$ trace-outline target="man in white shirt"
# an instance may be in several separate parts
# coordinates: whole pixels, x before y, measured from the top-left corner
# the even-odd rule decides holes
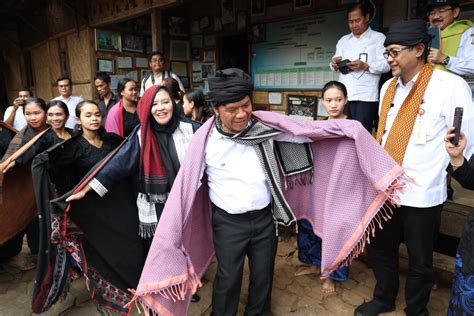
[[[141,82],[140,97],[142,96],[146,90],[152,86],[160,84],[163,80],[170,77],[174,79],[178,82],[180,90],[184,92],[184,87],[178,76],[172,72],[166,70],[165,63],[165,58],[162,52],[155,51],[151,53],[149,60],[149,65],[151,70],[151,74],[143,78]]]
[[[360,121],[367,130],[371,133],[377,118],[379,81],[382,73],[388,72],[390,68],[383,56],[385,36],[381,33],[372,30],[369,26],[370,14],[368,0],[351,5],[348,9],[348,23],[351,33],[342,37],[337,43],[335,56],[331,59],[330,68],[340,73],[338,80],[346,86],[348,93],[348,102],[346,110],[347,114],[353,119]],[[339,69],[337,63],[346,59],[350,61],[347,65],[347,69]]]
[[[17,130],[20,130],[26,126],[27,122],[23,112],[23,107],[26,99],[33,96],[32,90],[25,88],[18,91],[18,97],[13,101],[13,105],[8,107],[5,111],[4,116],[4,121],[12,126]]]
[[[446,168],[450,159],[443,149],[447,130],[452,126],[455,108],[464,107],[462,129],[469,139],[474,139],[467,134],[472,124],[473,113],[470,88],[462,78],[448,72],[434,69],[427,61],[428,49],[431,38],[428,34],[425,22],[421,20],[395,22],[390,28],[384,44],[386,49],[384,54],[390,65],[394,78],[386,82],[381,89],[380,119],[378,128],[377,139],[388,153],[402,166],[408,177],[413,178],[413,183],[409,183],[400,201],[401,207],[394,209],[392,218],[383,224],[383,230],[377,229],[375,236],[368,247],[368,253],[377,281],[374,291],[374,299],[358,307],[354,314],[358,316],[376,315],[394,310],[399,287],[398,268],[398,250],[401,241],[406,244],[409,256],[409,267],[405,288],[406,314],[411,315],[428,315],[427,306],[434,279],[432,264],[433,256],[433,245],[439,229],[442,206],[446,198]],[[472,153],[472,145],[467,154]]]
[[[209,94],[216,117],[216,124],[209,137],[205,149],[205,171],[208,179],[209,195],[212,205],[212,223],[214,247],[218,265],[213,287],[212,310],[211,315],[235,315],[238,309],[245,256],[249,258],[250,284],[245,315],[271,315],[271,293],[277,242],[275,222],[282,215],[295,218],[289,208],[282,211],[282,198],[271,193],[280,186],[273,182],[269,184],[269,171],[262,166],[263,158],[258,155],[255,146],[247,144],[242,138],[252,133],[258,123],[252,117],[252,103],[250,97],[252,87],[250,77],[241,70],[232,68],[218,71],[215,77],[209,79]],[[312,141],[306,137],[291,137],[278,132],[270,140],[261,142],[258,146],[273,146],[273,140],[302,143]],[[260,136],[251,136],[256,140]]]
[[[459,75],[474,75],[474,31],[473,22],[469,20],[456,20],[459,16],[460,12],[459,4],[457,0],[429,0],[425,8],[430,25],[441,29],[441,49],[430,48],[429,59],[435,64],[437,69],[441,69],[450,71]]]
[[[79,102],[83,101],[83,97],[72,95],[73,84],[71,79],[66,76],[62,76],[57,79],[58,92],[61,95],[51,100],[58,100],[63,102],[67,105],[69,112],[69,117],[65,125],[68,128],[74,129],[76,122],[76,117],[75,113],[76,107]]]

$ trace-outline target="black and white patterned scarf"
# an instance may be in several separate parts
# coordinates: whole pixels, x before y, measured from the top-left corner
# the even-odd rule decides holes
[[[295,222],[296,218],[284,196],[281,185],[278,168],[280,166],[282,172],[285,177],[302,174],[304,179],[297,182],[303,185],[311,182],[313,163],[313,158],[311,149],[308,143],[300,144],[284,142],[274,142],[274,147],[269,140],[282,132],[267,126],[253,118],[250,121],[248,127],[236,134],[225,132],[222,127],[220,119],[216,118],[216,127],[219,132],[230,139],[241,144],[252,146],[256,152],[263,170],[273,198],[272,212],[277,225],[279,224],[288,226]]]

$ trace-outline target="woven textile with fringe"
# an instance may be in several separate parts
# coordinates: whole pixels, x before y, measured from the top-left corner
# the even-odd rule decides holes
[[[403,186],[400,180],[404,175],[401,168],[357,121],[341,120],[296,122],[281,114],[269,112],[253,112],[256,119],[265,125],[290,135],[311,137],[314,141],[312,145],[314,180],[308,185],[295,185],[292,189],[282,190],[297,219],[305,218],[312,224],[315,233],[323,238],[322,273],[325,278],[339,266],[348,264],[362,252],[366,244],[374,234],[376,225],[381,227],[384,221],[390,219],[391,209],[385,202],[396,205],[399,200],[398,195]],[[209,134],[214,131],[214,119],[210,119],[195,134],[187,151],[194,154],[187,156],[175,181],[157,229],[133,300],[128,303],[130,307],[136,299],[148,310],[160,315],[186,315],[192,294],[200,284],[200,278],[206,270],[214,255],[212,235],[210,204],[206,179],[203,175],[205,146]],[[281,183],[286,180],[280,173]]]

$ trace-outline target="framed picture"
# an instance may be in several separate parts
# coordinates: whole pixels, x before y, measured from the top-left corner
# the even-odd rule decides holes
[[[266,25],[264,24],[255,24],[257,25],[252,25],[248,30],[248,40],[252,43],[254,43],[265,42],[266,38]]]
[[[140,71],[140,80],[144,80],[142,79],[147,76],[153,72],[151,70],[143,69]]]
[[[312,5],[312,0],[293,0],[293,7],[296,11],[297,9],[310,8]]]
[[[189,30],[189,26],[187,18],[183,17],[170,16],[168,20],[169,34],[171,36],[178,36],[182,37],[184,36],[188,36]]]
[[[210,25],[210,18],[209,16],[206,16],[202,17],[199,21],[199,26],[200,30],[202,30],[208,28]]]
[[[189,42],[185,41],[174,40],[170,40],[170,60],[174,60],[185,61],[189,60]]]
[[[251,16],[258,16],[265,15],[265,0],[251,0]]]
[[[117,68],[123,69],[132,68],[133,68],[132,61],[132,57],[130,56],[117,56],[116,59],[117,64]]]
[[[193,61],[192,64],[192,70],[193,72],[197,71],[201,72],[202,70],[201,62],[199,61]]]
[[[192,51],[192,56],[194,61],[200,61],[201,59],[201,49],[199,48],[193,48]]]
[[[127,78],[129,78],[135,81],[136,83],[138,80],[138,71],[136,70],[132,70],[127,72],[123,75]]]
[[[137,68],[148,68],[149,66],[148,59],[144,57],[136,57],[135,59],[135,63]]]
[[[145,42],[144,38],[145,37],[128,34],[122,34],[122,50],[125,51],[134,52],[138,52],[142,53],[145,52]]]
[[[187,68],[187,63],[185,62],[178,62],[172,61],[171,64],[171,71],[175,73],[177,76],[181,77],[185,77],[188,75]]]
[[[96,50],[106,51],[119,52],[121,51],[121,36],[119,32],[107,31],[99,30],[95,29],[95,46]]]
[[[112,75],[110,76],[111,80],[111,89],[115,91],[116,91],[118,87],[118,82],[122,79],[126,77],[123,75]]]
[[[222,24],[227,24],[235,22],[235,1],[233,0],[221,0],[221,10]]]
[[[317,115],[317,96],[299,95],[287,95],[288,111],[288,116],[303,120],[312,120],[316,119]]]
[[[202,66],[202,79],[206,79],[215,75],[216,69],[216,64],[214,63],[203,63]]]
[[[114,72],[114,63],[112,59],[106,59],[98,58],[97,61],[97,70],[98,72],[102,72],[109,73],[110,74]]]
[[[203,57],[203,61],[206,62],[215,62],[215,50],[213,49],[205,49],[204,52]]]
[[[202,72],[200,71],[196,71],[192,73],[192,79],[193,83],[200,82],[202,82]]]

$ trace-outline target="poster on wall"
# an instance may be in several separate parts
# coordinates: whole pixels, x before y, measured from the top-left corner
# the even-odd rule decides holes
[[[280,21],[266,24],[266,32],[255,31],[265,36],[265,42],[251,44],[251,74],[255,89],[283,89],[287,90],[294,89],[321,89],[327,81],[337,78],[338,74],[329,68],[329,62],[335,53],[335,45],[340,37],[347,34],[347,24],[340,21],[346,21],[347,17],[345,10],[306,17],[302,17],[284,21]]]
[[[235,20],[235,1],[233,0],[221,0],[221,18],[222,24],[226,24],[233,23]]]

